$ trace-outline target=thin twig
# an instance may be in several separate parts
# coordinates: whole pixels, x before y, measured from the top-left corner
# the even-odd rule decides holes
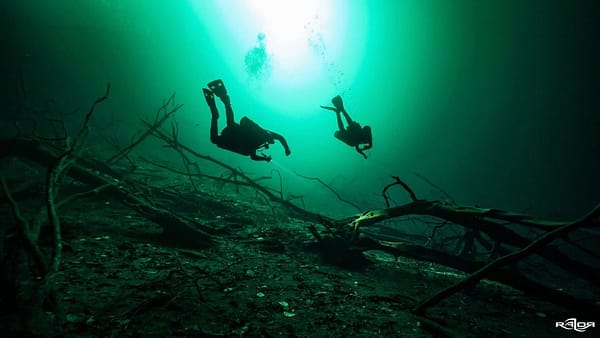
[[[282,177],[279,170],[276,169],[272,169],[271,172],[271,176],[273,172],[276,172],[278,175],[279,179],[279,183],[280,189],[279,188],[280,197],[282,200],[284,199],[283,194],[283,188]]]
[[[174,141],[174,145],[172,147],[180,156],[182,160],[184,166],[186,170],[187,175],[186,175],[195,193],[199,191],[194,181],[189,165],[192,162],[188,158],[183,152],[180,147],[177,146],[179,143],[178,139],[179,131],[177,120],[173,116],[173,120],[171,122],[172,133],[172,137]]]
[[[302,178],[316,181],[322,185],[334,194],[338,199],[339,200],[353,207],[358,211],[361,212],[362,210],[359,206],[352,202],[344,198],[333,188],[329,185],[322,181],[320,178],[316,177],[311,177],[305,176],[297,172],[293,172],[296,173],[294,174]]]
[[[321,215],[307,211],[287,201],[283,200],[276,196],[268,189],[258,184],[245,174],[228,165],[209,156],[203,155],[192,149],[182,144],[178,144],[177,146],[196,157],[216,164],[226,169],[237,176],[241,178],[255,189],[265,195],[271,200],[276,201],[287,208],[289,210],[293,212],[300,218],[312,220],[319,219]],[[161,139],[171,145],[174,145],[174,141],[165,133],[158,128],[156,128],[151,131],[155,136]],[[143,120],[142,121],[147,127],[152,127],[152,124]]]
[[[2,190],[11,208],[12,214],[15,219],[17,228],[17,232],[24,242],[26,246],[33,255],[33,259],[38,268],[39,273],[43,276],[48,272],[48,264],[41,250],[34,240],[31,237],[30,232],[31,234],[30,226],[26,219],[22,215],[19,207],[9,190],[4,177],[0,175],[0,183],[2,187]]]
[[[58,203],[56,205],[57,208],[60,208],[65,205],[69,204],[75,200],[77,200],[85,198],[90,195],[96,194],[107,188],[112,186],[112,184],[110,184],[106,183],[90,190],[84,192],[73,194],[62,200]]]
[[[304,198],[305,197],[301,195],[297,195],[289,193],[288,192],[288,196],[287,200],[290,201],[297,199],[299,199],[301,201],[303,209],[306,210]]]
[[[421,179],[433,187],[442,194],[446,197],[449,202],[454,204],[455,202],[454,198],[452,197],[445,191],[437,185],[430,180],[424,176],[418,173],[414,173],[417,177]]]
[[[49,272],[53,273],[58,271],[60,263],[62,259],[62,234],[60,222],[58,215],[56,211],[57,207],[55,200],[57,196],[57,189],[60,185],[65,174],[76,159],[76,154],[80,152],[83,146],[85,139],[89,132],[89,122],[97,104],[107,99],[110,91],[110,84],[108,84],[105,95],[96,99],[85,116],[83,125],[73,140],[72,144],[68,148],[66,152],[59,156],[55,163],[48,168],[46,179],[46,205],[49,222],[53,230],[54,251],[52,261]]]
[[[139,137],[129,145],[108,159],[106,163],[112,163],[119,160],[123,158],[128,154],[148,136],[152,134],[154,130],[158,128],[173,114],[181,108],[184,104],[174,104],[173,99],[174,101],[174,93],[157,111],[156,115],[156,119],[154,123],[150,125],[148,129]],[[170,102],[172,106],[171,110],[164,114],[162,118],[158,119],[159,113],[167,108]]]
[[[238,184],[242,186],[251,187],[249,188],[254,188],[254,185],[246,182],[233,181],[233,180],[224,177],[198,173],[188,173],[168,166],[163,164],[140,157],[142,161],[154,166],[167,170],[174,173],[186,176],[190,176],[200,178],[205,178],[216,181],[225,183]],[[267,176],[263,177],[254,180],[257,181],[267,179],[272,179],[272,177]],[[264,188],[274,192],[272,193],[278,192],[274,188]]]
[[[445,219],[442,223],[435,226],[434,227],[430,236],[428,236],[428,239],[425,245],[426,246],[433,241],[433,239],[437,230],[443,227],[448,224],[448,221],[446,220]]]
[[[409,194],[413,202],[415,202],[418,200],[412,189],[397,176],[392,176],[392,178],[396,181],[385,186],[382,192],[382,194],[386,204],[387,209],[388,208],[390,207],[389,200],[387,194],[387,190],[393,186],[397,185],[401,185]]]

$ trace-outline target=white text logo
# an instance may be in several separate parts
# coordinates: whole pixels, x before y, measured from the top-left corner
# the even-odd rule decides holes
[[[583,322],[579,321],[579,323],[576,318],[569,318],[562,322],[559,322],[561,321],[555,323],[555,327],[559,327],[568,330],[574,330],[578,332],[585,332],[588,328],[592,327],[593,329],[595,326],[595,322]]]

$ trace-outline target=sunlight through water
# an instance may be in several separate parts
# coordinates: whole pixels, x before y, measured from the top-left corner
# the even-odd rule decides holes
[[[257,85],[281,96],[302,88],[320,87],[314,91],[341,92],[349,86],[357,69],[363,54],[362,32],[364,3],[350,4],[335,0],[306,0],[302,1],[248,0],[236,1],[225,0],[208,3],[199,0],[191,2],[212,38],[214,47],[222,54],[224,60],[240,80],[253,80]],[[341,51],[350,46],[355,52],[351,55],[343,55]]]

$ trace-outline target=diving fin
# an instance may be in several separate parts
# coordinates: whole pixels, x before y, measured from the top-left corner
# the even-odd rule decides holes
[[[341,96],[338,95],[331,99],[332,104],[338,109],[336,110],[344,111],[343,101],[341,97]]]
[[[209,83],[208,82],[208,86],[213,93],[220,98],[223,99],[228,96],[227,95],[227,91],[223,82],[220,78]]]
[[[212,105],[216,104],[215,103],[213,94],[209,89],[203,88],[203,93],[206,100],[207,104]]]
[[[333,111],[337,111],[335,112],[339,111],[338,109],[334,107],[324,106],[321,105],[320,107],[324,109],[330,110]]]
[[[213,92],[212,93],[209,89],[203,88],[203,91],[205,99],[210,109],[211,113],[214,118],[218,118],[219,114],[217,109],[215,103]]]

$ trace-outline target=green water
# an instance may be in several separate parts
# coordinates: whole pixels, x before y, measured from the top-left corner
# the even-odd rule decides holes
[[[2,104],[11,116],[17,104],[14,94],[22,72],[30,99],[42,107],[51,97],[53,110],[85,109],[111,82],[112,95],[95,117],[96,132],[116,135],[126,142],[140,129],[139,118],[150,116],[173,91],[184,106],[177,114],[182,142],[258,177],[279,169],[284,177],[286,192],[306,195],[310,207],[326,206],[339,214],[354,213],[316,183],[296,178],[294,172],[322,178],[352,200],[370,209],[383,206],[380,190],[396,174],[412,185],[420,198],[443,198],[414,174],[421,174],[444,189],[459,203],[528,211],[547,216],[571,217],[587,211],[600,200],[598,84],[597,1],[310,1],[281,4],[265,1],[116,1],[4,1],[1,15],[4,77]],[[200,90],[216,77],[225,80],[238,120],[246,114],[264,127],[285,135],[293,153],[287,158],[278,144],[270,148],[273,163],[258,163],[210,144],[208,137],[210,114]],[[373,128],[374,145],[366,160],[332,136],[336,128],[334,113],[318,108],[340,93],[352,118]],[[256,47],[267,57],[249,69],[247,55]],[[169,158],[169,151],[158,147],[154,153],[157,160]],[[399,201],[407,201],[400,191],[394,197]]]

